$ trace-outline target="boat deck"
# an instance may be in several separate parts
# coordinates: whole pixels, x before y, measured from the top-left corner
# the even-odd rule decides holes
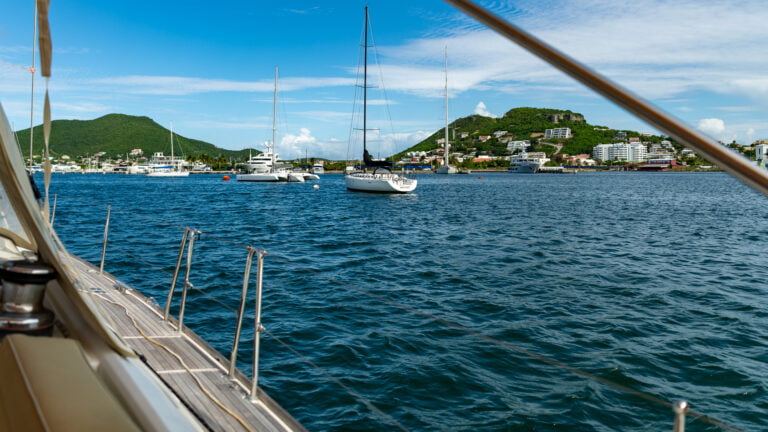
[[[176,321],[172,319],[168,322],[163,320],[163,311],[151,301],[107,273],[100,274],[98,269],[74,256],[70,256],[72,265],[84,284],[94,294],[93,298],[113,325],[113,329],[135,352],[144,357],[146,363],[210,430],[219,431],[304,431],[303,427],[288,414],[264,392],[259,389],[259,401],[251,402],[246,389],[251,383],[238,371],[238,381],[234,380],[227,375],[229,361],[191,331],[180,333],[176,330]],[[206,391],[210,394],[235,415],[228,413],[207,396]],[[243,426],[234,416],[240,417],[247,426]]]

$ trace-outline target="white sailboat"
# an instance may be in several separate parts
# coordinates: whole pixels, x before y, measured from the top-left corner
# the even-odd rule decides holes
[[[278,96],[278,67],[275,68],[275,77],[273,101],[273,117],[272,140],[270,143],[266,143],[267,150],[259,161],[267,163],[259,163],[258,171],[255,170],[245,174],[239,174],[235,177],[237,181],[257,182],[278,182],[289,181],[289,172],[286,167],[280,166],[277,161],[277,156],[274,148],[276,137],[277,100]],[[270,158],[267,162],[262,159],[267,156]],[[265,172],[262,167],[269,166]]]
[[[171,123],[170,127],[171,153],[170,160],[165,164],[160,164],[153,167],[151,171],[147,173],[147,177],[185,177],[189,176],[189,172],[182,166],[183,161],[177,160],[174,156],[173,130]],[[159,154],[162,158],[162,153]]]
[[[450,155],[449,129],[448,127],[449,123],[448,116],[448,93],[447,52],[447,46],[445,52],[445,128],[445,135],[444,156],[442,165],[436,171],[437,174],[458,174],[458,169],[454,166],[450,165],[449,159]]]
[[[366,140],[367,130],[367,57],[369,22],[368,6],[365,10],[364,45],[363,102],[363,127],[362,131],[363,139],[363,170],[345,175],[346,187],[351,190],[367,192],[390,193],[405,193],[412,192],[417,187],[417,180],[394,174],[391,170],[391,163],[384,161],[374,161],[367,150]],[[372,168],[373,172],[366,172],[367,168]]]

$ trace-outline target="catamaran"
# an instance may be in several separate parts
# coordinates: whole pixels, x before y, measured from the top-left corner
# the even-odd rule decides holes
[[[366,5],[365,12],[364,39],[364,53],[363,94],[363,126],[362,130],[363,144],[363,169],[359,171],[350,173],[345,176],[346,187],[351,190],[367,192],[388,193],[405,193],[412,192],[417,187],[417,181],[391,172],[392,165],[389,161],[373,160],[367,149],[367,90],[368,86],[367,79],[367,62],[369,19],[368,7]],[[366,171],[372,168],[371,172]]]

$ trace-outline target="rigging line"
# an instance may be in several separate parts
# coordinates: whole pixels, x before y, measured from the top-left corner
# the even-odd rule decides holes
[[[386,419],[403,431],[410,431],[407,428],[391,416],[385,413],[378,408],[371,402],[363,396],[333,376],[324,369],[313,362],[276,336],[264,328],[260,329],[276,340],[276,341],[295,355],[310,365],[330,380],[341,387],[351,395],[359,400],[372,411]]]
[[[674,404],[657,397],[598,376],[594,374],[551,358],[497,339],[480,332],[465,327],[459,324],[395,301],[381,295],[373,293],[364,289],[324,275],[319,271],[296,265],[293,261],[278,255],[270,254],[272,258],[284,261],[301,270],[311,273],[336,284],[356,291],[397,308],[425,317],[464,333],[478,338],[490,343],[524,355],[555,367],[578,375],[628,394],[636,396],[650,402],[672,409]],[[732,432],[741,432],[741,430],[705,414],[690,409],[687,414],[693,417]]]
[[[164,350],[176,359],[182,367],[187,371],[189,375],[196,383],[202,392],[215,404],[239,423],[248,431],[255,432],[247,423],[243,418],[226,406],[210,392],[204,384],[186,364],[181,356],[165,345],[145,333],[138,323],[125,306],[109,299],[98,293],[92,292],[92,295],[100,298],[104,301],[118,307],[122,308],[126,315],[131,321],[134,327],[139,333],[143,337],[149,342]]]
[[[195,291],[199,292],[200,294],[224,308],[236,314],[239,312],[231,307],[209,294],[205,291],[201,289],[196,287],[195,285],[190,282],[190,288]]]
[[[34,74],[35,70],[36,71],[34,67],[30,67],[22,66],[2,61],[0,61],[0,64],[2,64],[20,69],[27,71]]]
[[[127,256],[136,260],[148,266],[153,270],[159,272],[164,273],[167,275],[172,277],[173,273],[167,271],[160,267],[156,264],[145,260],[138,256],[131,253],[131,249],[125,248],[114,244],[110,244],[110,249],[116,249],[123,252]]]
[[[356,74],[352,104],[352,114],[350,120],[349,136],[347,148],[347,161],[352,161],[352,146],[354,138],[353,134],[355,129],[354,125],[355,119],[359,118],[358,109],[359,111],[358,105],[361,71],[361,60],[363,57],[362,53],[363,49],[362,45],[358,47]],[[368,31],[364,24],[363,28],[363,32]],[[361,32],[360,38],[361,40],[365,37]]]
[[[368,23],[371,28],[371,35],[374,58],[379,71],[379,79],[384,97],[384,104],[388,119],[389,120],[390,132],[392,134],[393,142],[393,147],[392,149],[394,157],[394,143],[396,138],[389,104],[389,100],[388,95],[384,81],[384,77],[382,67],[380,62],[376,43],[375,43],[372,23]],[[393,164],[394,164],[394,159],[392,160]]]

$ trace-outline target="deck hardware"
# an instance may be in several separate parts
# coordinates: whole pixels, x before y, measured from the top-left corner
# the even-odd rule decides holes
[[[183,322],[188,288],[193,287],[190,281],[190,276],[195,239],[200,233],[199,231],[190,229],[191,236],[190,237],[187,249],[186,262],[186,267],[180,307],[178,318],[178,327],[177,329],[179,333],[183,333]]]
[[[105,261],[107,243],[108,239],[109,227],[111,211],[111,206],[107,206],[107,213],[105,225],[104,229],[102,251],[101,260],[99,269],[99,273],[103,275],[103,272]]]
[[[179,252],[176,264],[175,269],[166,303],[164,314],[164,320],[168,322],[170,315],[170,310],[173,296],[178,277],[180,271],[181,263],[183,258],[184,250],[191,229],[185,226],[179,249]]]
[[[673,410],[675,413],[675,418],[673,430],[675,432],[685,432],[685,420],[686,414],[689,410],[689,404],[685,401],[677,401],[673,406]]]
[[[257,289],[255,303],[255,319],[254,338],[253,369],[252,386],[250,394],[250,399],[253,403],[258,400],[258,384],[259,362],[260,336],[263,329],[261,322],[262,293],[263,289],[263,264],[266,251],[259,249],[257,255]]]
[[[244,273],[241,298],[238,314],[234,340],[231,352],[230,362],[230,366],[228,374],[230,377],[234,377],[234,372],[236,368],[237,353],[242,327],[242,321],[246,304],[246,300],[251,270],[252,268],[253,256],[258,251],[249,245]]]

